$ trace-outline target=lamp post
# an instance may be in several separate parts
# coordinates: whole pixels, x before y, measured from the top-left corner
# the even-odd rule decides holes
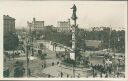
[[[109,36],[109,51],[110,53],[111,43],[111,31],[112,29],[110,27]]]
[[[28,52],[28,48],[29,48],[27,44],[26,48],[27,50],[26,55],[27,65],[26,69],[27,75],[27,77],[29,77],[28,74],[28,68],[29,64],[28,61],[29,63]]]
[[[26,76],[29,77],[28,68],[29,70],[29,54],[28,56],[29,51],[28,50],[30,49],[29,40],[27,39],[27,35],[26,38],[26,47],[25,45],[26,49],[26,65],[27,63],[26,68]]]
[[[116,42],[114,37],[114,77],[116,73]]]

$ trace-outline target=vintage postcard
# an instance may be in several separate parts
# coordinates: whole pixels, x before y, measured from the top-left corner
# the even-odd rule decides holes
[[[127,58],[128,60],[127,53],[127,1],[84,1],[61,1],[25,0],[2,0],[0,3],[0,18],[1,24],[0,22],[1,29],[0,33],[1,38],[0,43],[1,43],[0,52],[1,64],[0,69],[1,75],[0,73],[0,78],[3,80],[63,80],[107,80],[111,81],[115,80],[119,81],[123,81],[127,80]]]

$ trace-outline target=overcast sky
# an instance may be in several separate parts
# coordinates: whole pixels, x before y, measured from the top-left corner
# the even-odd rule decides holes
[[[17,28],[26,27],[27,25],[27,21],[32,21],[33,16],[34,17],[38,20],[42,20],[45,21],[45,25],[52,25],[57,26],[57,21],[63,21],[69,19],[67,18],[71,18],[72,12],[72,10],[70,9],[73,5],[75,3],[77,7],[77,15],[78,17],[77,24],[79,24],[79,27],[82,28],[87,28],[95,26],[110,26],[116,28],[122,27],[126,27],[127,25],[127,5],[126,1],[89,1],[52,1],[1,1],[0,4],[0,15],[10,15],[10,16],[15,18],[16,20],[16,26]]]

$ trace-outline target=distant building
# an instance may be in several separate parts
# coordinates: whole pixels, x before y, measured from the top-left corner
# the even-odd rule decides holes
[[[58,26],[56,27],[63,27],[61,28],[66,27],[70,27],[70,19],[67,20],[69,21],[58,21]]]
[[[100,49],[101,47],[101,41],[97,40],[85,40],[86,48],[86,49],[93,50]]]
[[[105,27],[101,26],[103,27],[91,27],[92,31],[110,31],[112,29],[109,27]]]
[[[44,29],[44,21],[36,21],[36,19],[34,17],[32,22],[29,22],[28,20],[27,24],[29,28],[30,29],[32,30],[30,31],[35,31]]]
[[[4,31],[4,35],[6,35],[10,33],[14,33],[15,31],[15,18],[10,17],[9,15],[3,15],[3,23]]]
[[[69,21],[58,21],[57,23],[57,27],[54,27],[55,30],[57,30],[57,32],[70,32],[70,28],[71,30],[70,25],[70,19],[67,20]]]
[[[91,27],[92,31],[102,31],[104,29],[101,27]]]

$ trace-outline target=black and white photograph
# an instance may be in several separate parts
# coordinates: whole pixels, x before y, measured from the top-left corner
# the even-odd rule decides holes
[[[61,79],[59,78],[66,79],[74,79],[72,78],[81,79],[96,79],[94,78],[103,79],[108,79],[110,78],[115,79],[122,78],[126,78],[126,63],[127,55],[126,57],[127,51],[127,40],[127,1],[55,1],[27,0],[11,1],[8,0],[4,1],[0,1],[0,17],[1,15],[0,21],[2,21],[2,25],[1,27],[3,31],[1,32],[3,36],[3,43],[0,45],[4,47],[0,57],[3,60],[0,62],[2,69],[2,77],[7,79],[16,78],[36,78],[36,79],[40,78]]]

